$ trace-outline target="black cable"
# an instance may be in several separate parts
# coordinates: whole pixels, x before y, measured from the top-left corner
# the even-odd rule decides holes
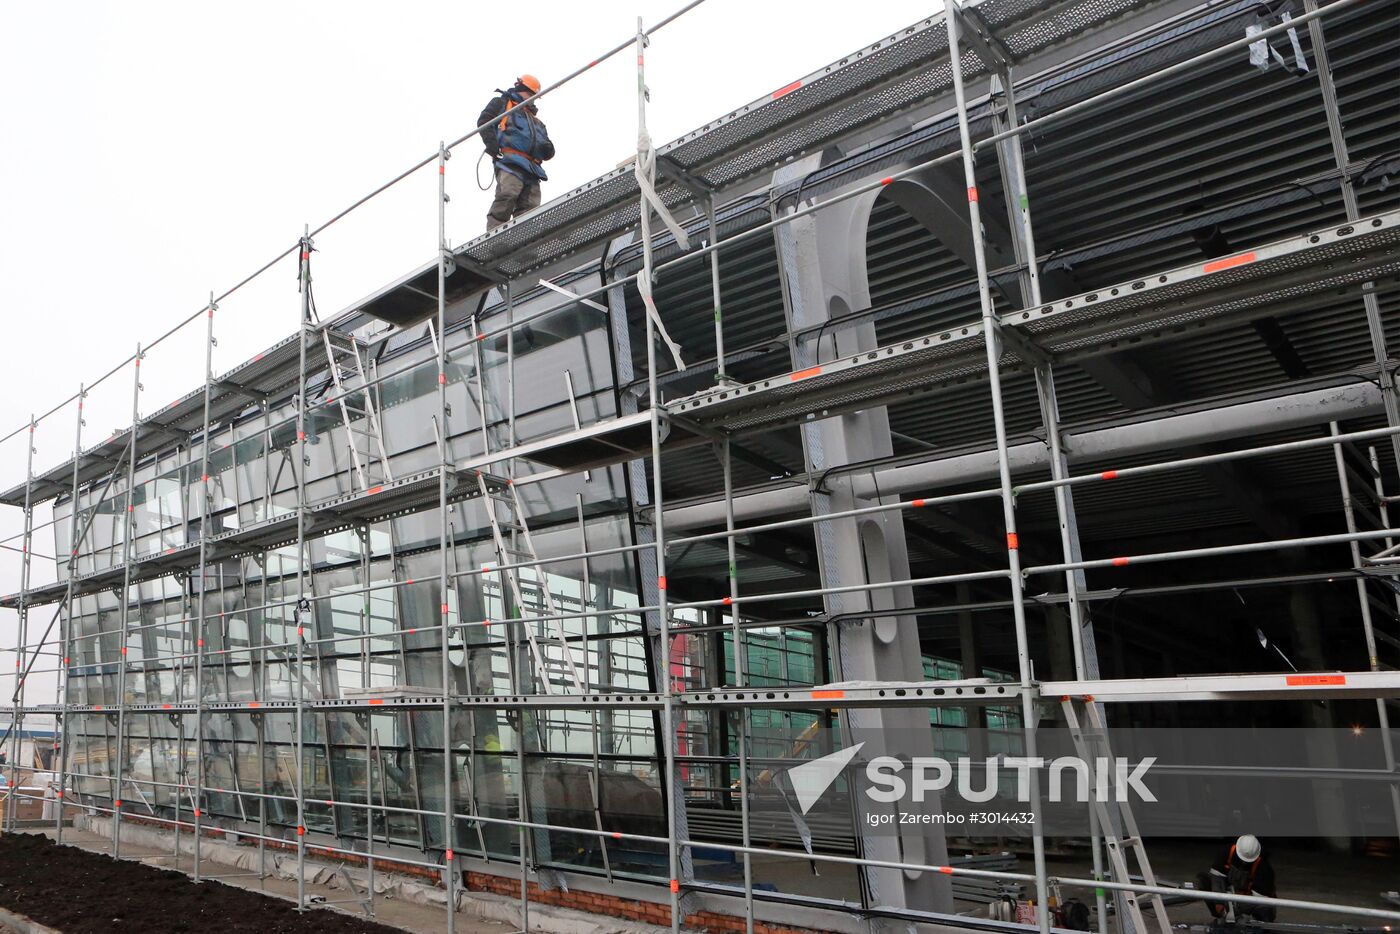
[[[1358,184],[1363,184],[1367,181],[1367,177],[1372,169],[1383,160],[1388,160],[1394,158],[1400,158],[1400,152],[1392,152],[1379,155],[1373,158],[1362,168],[1350,177],[1354,178]]]
[[[489,179],[485,185],[482,184],[480,176],[480,169],[482,160],[486,158],[489,154],[484,148],[475,167],[475,179],[479,189],[482,191],[488,191],[491,187],[491,179]],[[494,159],[492,164],[494,168]]]

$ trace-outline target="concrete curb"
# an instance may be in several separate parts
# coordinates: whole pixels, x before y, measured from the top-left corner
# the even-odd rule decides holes
[[[550,934],[669,934],[670,928],[557,906],[534,903],[530,907],[530,930]],[[522,921],[519,903],[513,899],[492,893],[460,890],[456,891],[459,912],[467,917],[500,922],[518,929]],[[406,876],[380,871],[375,878],[375,896],[424,905],[446,907],[446,891]],[[201,859],[244,870],[256,868],[256,852],[210,839],[202,844]],[[169,849],[172,842],[169,831],[150,827],[124,825],[123,840],[162,849]],[[343,887],[331,865],[308,857],[308,881],[335,889]],[[79,828],[110,839],[111,832],[110,818],[79,817]],[[282,865],[284,859],[290,864],[295,861],[274,855],[269,858],[269,874],[287,880],[295,880],[295,871]],[[366,875],[359,868],[347,867],[345,871],[359,887],[367,885]],[[193,839],[181,837],[180,853],[193,856]],[[362,916],[334,905],[331,910],[338,910],[356,917]],[[34,934],[50,934],[46,929],[35,929]],[[283,898],[275,893],[261,893],[271,897]]]
[[[63,934],[58,930],[41,924],[23,915],[0,908],[0,924],[21,934]]]

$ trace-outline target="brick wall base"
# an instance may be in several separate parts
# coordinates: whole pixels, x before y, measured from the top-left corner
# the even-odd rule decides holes
[[[528,886],[528,896],[531,902],[568,908],[576,910],[665,926],[669,926],[672,919],[669,904],[641,901],[635,899],[585,891],[546,890],[531,882]],[[746,925],[743,918],[703,910],[684,917],[684,925],[711,934],[743,934]],[[473,871],[465,873],[465,885],[468,890],[489,892],[508,897],[519,897],[519,880]],[[755,934],[820,934],[809,929],[756,921],[754,925]]]
[[[581,890],[544,889],[534,883],[528,883],[528,895],[531,902],[669,927],[671,916],[670,905]],[[744,918],[702,910],[684,917],[684,925],[710,934],[745,934]],[[462,873],[463,883],[468,891],[487,892],[515,899],[519,897],[519,879],[473,871]],[[440,875],[434,870],[376,856],[375,864],[378,869],[417,877],[438,886],[442,885]],[[306,854],[341,861],[357,867],[368,862],[364,855],[333,852],[308,844]],[[755,921],[754,934],[821,934],[810,929]],[[168,831],[170,825],[133,816],[123,818],[127,822],[147,825]],[[295,852],[296,844],[290,842],[264,841],[269,849]],[[201,828],[203,834],[214,839],[226,840],[223,829],[207,825]],[[255,846],[257,841],[239,840],[240,845]],[[179,828],[187,833],[193,830],[193,825]]]

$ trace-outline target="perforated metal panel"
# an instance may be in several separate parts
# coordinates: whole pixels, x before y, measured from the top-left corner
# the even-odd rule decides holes
[[[953,383],[986,370],[985,344],[982,327],[978,325],[926,336],[736,388],[717,389],[667,405],[667,411],[700,424],[738,432],[836,414],[873,404],[886,403],[940,385]],[[1003,356],[1003,365],[1014,365],[1020,361],[1013,355]]]
[[[1127,14],[1151,5],[1150,0],[1060,0],[1048,3],[1035,0],[987,0],[975,7],[1010,52],[1018,60],[1122,17]]]
[[[930,19],[860,51],[802,80],[797,87],[759,100],[669,145],[662,151],[692,174],[721,186],[817,146],[835,136],[881,118],[902,107],[949,88],[952,74],[947,62],[946,28],[941,18]]]
[[[1393,280],[1400,272],[1400,212],[1394,212],[1279,242],[1217,260],[1185,267],[1009,315],[1003,320],[1022,327],[1049,351],[1061,353],[1114,339],[1285,304],[1302,296],[1330,293],[1368,281]]]
[[[1044,350],[1060,353],[1111,339],[1269,307],[1301,295],[1334,292],[1342,286],[1400,275],[1400,212],[1391,212],[1214,260],[1003,316],[1002,321],[1028,332]],[[928,335],[822,365],[733,388],[716,389],[668,405],[668,411],[698,423],[738,432],[830,415],[877,403],[882,404],[986,372],[984,341],[981,325]],[[1002,367],[1018,365],[1020,359],[1008,351],[1002,358]]]
[[[719,192],[879,121],[901,110],[949,91],[951,84],[946,27],[942,16],[928,18],[724,115],[658,149],[659,154]],[[511,278],[586,249],[633,227],[638,221],[638,191],[630,167],[615,170],[464,246],[460,253]],[[1040,51],[1152,4],[1156,0],[1070,0],[1053,4],[1006,0],[988,0],[975,6],[980,16],[1018,57]],[[668,205],[682,204],[695,198],[691,191],[668,181],[657,186]],[[976,55],[969,50],[963,57],[965,75],[971,77],[984,71]]]

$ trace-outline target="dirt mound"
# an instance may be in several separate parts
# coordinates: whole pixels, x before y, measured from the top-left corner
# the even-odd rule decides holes
[[[401,930],[327,910],[297,911],[292,903],[213,881],[195,884],[189,876],[67,846],[60,847],[48,838],[29,834],[7,834],[0,838],[0,905],[67,934],[161,934],[183,932],[234,934],[404,934]]]

